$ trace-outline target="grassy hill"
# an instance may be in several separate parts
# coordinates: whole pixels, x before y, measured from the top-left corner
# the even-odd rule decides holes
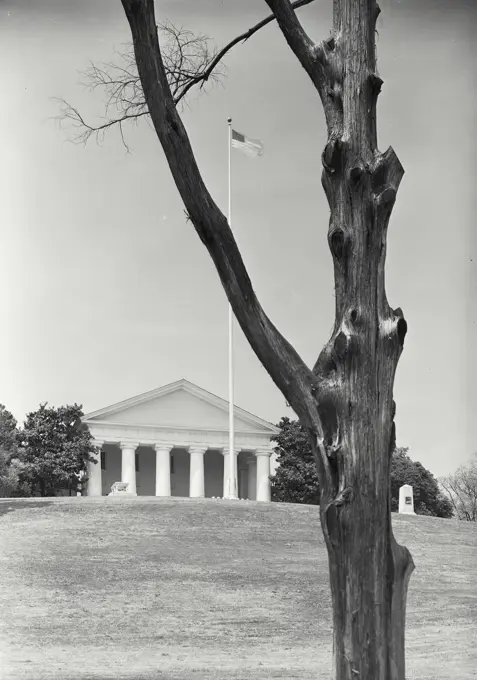
[[[298,679],[329,679],[331,664],[331,615],[326,552],[316,507],[212,500],[158,499],[67,498],[63,499],[0,500],[0,680],[117,680],[222,679],[233,680]],[[407,676],[413,680],[465,680],[476,677],[477,526],[432,518],[393,516],[396,537],[410,548],[416,564],[408,595]]]

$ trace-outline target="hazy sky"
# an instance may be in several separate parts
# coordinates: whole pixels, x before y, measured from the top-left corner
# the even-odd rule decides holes
[[[119,0],[0,0],[0,61],[2,65],[0,178],[1,276],[3,331],[0,340],[0,400],[22,422],[26,412],[46,401],[53,405],[77,401],[88,412],[184,377],[221,396],[227,397],[227,302],[211,260],[185,216],[159,144],[147,123],[126,132],[133,154],[126,155],[116,131],[107,136],[104,145],[74,146],[51,120],[58,110],[49,97],[65,97],[87,116],[102,115],[101,99],[82,88],[79,72],[91,61],[111,60],[114,49],[129,40],[129,28]],[[451,471],[477,448],[476,347],[477,246],[475,212],[477,9],[473,0],[385,0],[378,24],[378,68],[384,84],[378,107],[379,148],[393,145],[406,170],[390,225],[387,267],[387,293],[391,306],[402,306],[410,327],[395,384],[398,445],[410,447],[410,454],[438,475]],[[274,24],[227,56],[228,76],[223,86],[191,99],[184,120],[209,189],[225,211],[227,203],[227,117],[232,115],[236,129],[265,142],[265,155],[257,160],[233,154],[233,221],[239,243],[259,297],[269,316],[311,366],[332,329],[334,308],[332,261],[327,245],[328,209],[319,178],[326,129],[318,96]],[[165,0],[156,3],[158,17],[212,36],[219,47],[268,13],[264,0]],[[236,342],[236,404],[275,423],[291,411],[239,331]],[[299,13],[315,40],[329,35],[332,0],[319,0]]]

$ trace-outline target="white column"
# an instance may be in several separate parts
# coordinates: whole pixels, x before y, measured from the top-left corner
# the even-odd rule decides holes
[[[256,500],[256,458],[252,457],[247,459],[248,471],[248,485],[247,483],[248,491],[248,500]]]
[[[224,463],[223,486],[223,498],[230,498],[237,499],[237,461],[239,449],[235,448],[232,453],[234,457],[234,471],[235,487],[234,489],[230,489],[229,481],[230,461],[229,457],[230,453],[228,447],[223,449]]]
[[[205,486],[204,463],[204,455],[208,447],[204,446],[189,446],[190,462],[190,474],[189,497],[202,498],[205,496]]]
[[[99,450],[93,456],[97,462],[93,463],[88,461],[87,467],[88,473],[87,492],[87,496],[102,496],[102,482],[101,459],[100,451],[104,443],[103,441],[96,440],[92,442],[94,446],[98,447]]]
[[[171,496],[171,484],[170,461],[170,453],[173,447],[171,444],[155,444],[156,456],[156,473],[155,494],[156,496],[169,497]]]
[[[401,486],[399,492],[399,513],[404,514],[408,514],[415,515],[414,507],[413,494],[413,486],[406,484]]]
[[[269,449],[258,449],[255,453],[257,462],[256,481],[256,501],[262,501],[269,502],[271,498],[270,482],[269,478],[270,474],[270,458],[272,451]]]
[[[136,486],[136,476],[135,453],[139,443],[121,442],[120,446],[122,452],[121,481],[129,483],[129,488],[128,490],[130,494],[137,495]]]

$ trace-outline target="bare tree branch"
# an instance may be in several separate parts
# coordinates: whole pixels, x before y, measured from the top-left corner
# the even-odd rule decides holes
[[[304,68],[313,80],[316,78],[316,45],[309,37],[295,13],[293,5],[287,0],[264,0],[272,11],[275,18],[288,44]]]
[[[202,241],[209,251],[236,317],[244,333],[257,356],[288,401],[305,423],[318,419],[316,401],[313,395],[316,387],[316,378],[294,349],[281,335],[264,312],[256,296],[235,240],[226,218],[213,200],[205,185],[197,165],[186,130],[177,111],[163,62],[157,33],[153,0],[121,0],[132,31],[137,66],[154,127],[167,159],[173,178],[182,198],[188,215]]]
[[[84,144],[93,136],[98,144],[103,142],[105,133],[115,126],[119,128],[123,144],[129,152],[123,133],[123,123],[137,123],[143,117],[149,118],[149,114],[136,64],[133,45],[126,45],[123,51],[116,52],[118,63],[112,62],[97,64],[91,63],[90,67],[82,73],[84,86],[91,91],[102,89],[106,95],[105,115],[100,123],[87,122],[75,106],[60,98],[51,98],[59,106],[59,113],[55,118],[62,128],[66,122],[74,132],[71,141]],[[186,96],[194,86],[198,86],[201,90],[207,83],[220,84],[225,76],[226,70],[222,62],[225,55],[237,44],[245,42],[262,28],[275,20],[275,15],[271,14],[251,28],[239,35],[218,51],[210,46],[210,41],[205,35],[196,35],[183,28],[178,28],[166,21],[158,26],[161,36],[161,51],[164,67],[172,96],[176,105],[184,102]],[[309,4],[315,0],[297,0],[291,5],[294,10]]]
[[[105,133],[114,126],[118,126],[125,149],[129,150],[124,138],[123,127],[125,123],[137,123],[143,117],[150,118],[136,65],[133,47],[129,44],[121,51],[115,52],[118,58],[117,62],[98,64],[91,63],[90,67],[82,73],[84,86],[91,91],[102,90],[105,94],[105,114],[100,122],[88,122],[78,109],[63,99],[53,98],[60,111],[56,119],[62,127],[66,121],[74,132],[71,141],[84,144],[94,135],[98,144],[103,141]],[[205,35],[197,35],[183,28],[177,28],[168,22],[161,24],[160,28],[164,51],[164,64],[169,85],[176,103],[182,100],[185,94],[184,87],[201,82],[220,83],[225,74],[225,68],[217,62],[212,73],[206,71],[216,55],[216,50],[210,46],[210,40]]]
[[[238,36],[221,49],[210,63],[209,66],[203,74],[195,79],[191,79],[189,83],[185,86],[181,96],[182,97],[187,93],[190,88],[202,81],[206,81],[223,58],[234,46],[241,42],[245,42],[263,27],[276,20],[275,14],[272,14],[267,17],[245,32]],[[309,4],[315,0],[297,0],[291,4],[293,10],[295,10]]]
[[[314,43],[305,31],[294,10],[296,6],[288,0],[264,0],[272,11],[283,34],[289,46],[309,76],[318,92],[324,108],[325,115],[329,128],[333,125],[336,115],[334,101],[340,93],[327,90],[326,81],[332,82],[332,55],[335,45],[335,41],[333,37],[319,43]]]
[[[452,503],[457,516],[460,520],[473,521],[477,521],[477,454],[474,455],[469,466],[462,466],[458,468],[454,475],[450,475],[439,480],[442,486]]]

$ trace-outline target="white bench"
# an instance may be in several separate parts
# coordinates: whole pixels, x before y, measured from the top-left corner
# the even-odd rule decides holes
[[[129,483],[125,482],[115,482],[111,487],[111,492],[107,495],[134,495],[129,492]]]

